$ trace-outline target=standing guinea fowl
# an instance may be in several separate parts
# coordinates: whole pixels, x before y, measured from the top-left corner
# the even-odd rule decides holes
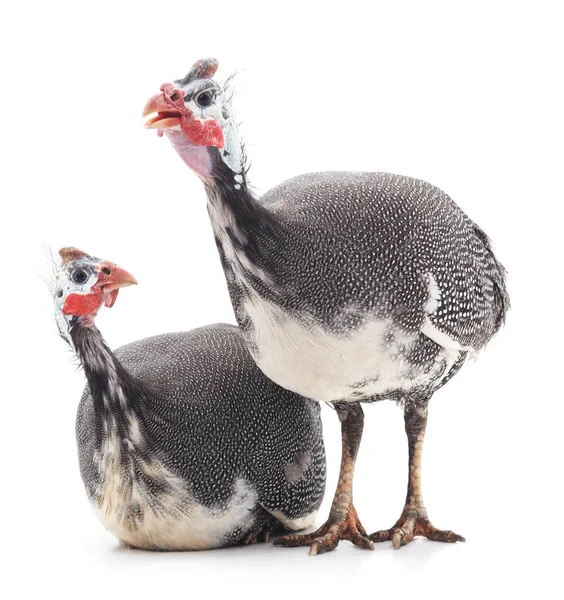
[[[184,550],[207,549],[265,539],[279,522],[293,531],[311,526],[322,500],[325,484],[325,460],[319,405],[280,387],[264,376],[253,362],[236,326],[216,324],[185,333],[164,334],[134,342],[112,352],[93,323],[100,306],[113,306],[119,288],[136,282],[125,270],[73,248],[63,248],[54,294],[58,327],[81,361],[88,383],[78,409],[76,431],[81,474],[92,506],[105,527],[128,546],[153,550]]]
[[[509,304],[503,268],[494,255],[487,237],[444,192],[423,181],[386,173],[330,172],[302,175],[283,183],[257,199],[248,189],[244,154],[226,93],[212,78],[219,64],[213,59],[198,61],[183,79],[165,85],[146,105],[144,117],[156,113],[145,125],[165,133],[181,157],[202,180],[207,191],[209,212],[235,313],[250,352],[263,372],[281,386],[315,400],[335,403],[342,427],[342,461],[338,486],[327,522],[313,534],[284,536],[275,542],[284,546],[311,545],[311,555],[334,549],[341,538],[372,550],[372,542],[391,540],[397,549],[418,535],[446,543],[464,540],[453,532],[436,529],[429,521],[421,493],[420,466],[429,399],[461,368],[467,356],[482,349],[502,325]],[[363,412],[360,403],[386,399],[403,402],[409,451],[408,497],[400,517],[393,527],[367,536],[353,505],[352,485],[354,465],[363,429]]]

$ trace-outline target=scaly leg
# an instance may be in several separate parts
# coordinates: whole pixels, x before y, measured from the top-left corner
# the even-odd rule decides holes
[[[427,403],[417,405],[411,402],[406,402],[404,417],[409,449],[409,473],[407,497],[404,509],[396,524],[390,529],[377,531],[368,537],[374,542],[379,542],[391,540],[395,549],[407,544],[416,536],[423,536],[431,540],[452,543],[459,541],[465,542],[463,537],[450,531],[437,529],[433,526],[428,518],[421,490],[421,469],[423,444],[427,420],[428,407]]]
[[[355,462],[362,435],[364,419],[363,410],[359,403],[339,403],[334,405],[341,422],[342,442],[342,457],[339,480],[328,519],[326,523],[313,533],[302,535],[294,534],[283,536],[275,540],[274,544],[279,546],[292,547],[310,545],[310,555],[320,554],[335,549],[341,539],[345,539],[362,548],[373,550],[373,545],[368,538],[366,532],[359,519],[353,504],[352,488]]]

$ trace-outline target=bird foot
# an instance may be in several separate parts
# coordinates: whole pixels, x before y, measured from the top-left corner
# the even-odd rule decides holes
[[[261,542],[268,542],[271,534],[275,527],[276,521],[272,522],[274,523],[269,523],[260,528],[255,531],[252,531],[246,534],[240,541],[240,545],[250,545],[255,544]]]
[[[461,542],[466,542],[465,538],[449,530],[440,530],[433,526],[428,518],[424,509],[408,509],[403,512],[400,518],[392,528],[378,531],[368,536],[370,540],[376,543],[387,541],[392,541],[394,549],[398,549],[402,546],[406,545],[412,541],[415,536],[422,536],[433,541],[450,543]]]
[[[286,547],[310,546],[310,556],[324,553],[335,549],[341,540],[347,540],[364,549],[373,550],[374,546],[368,538],[365,530],[360,521],[353,505],[351,504],[345,518],[337,518],[330,515],[328,521],[313,533],[307,534],[292,534],[283,536],[274,540],[274,545]]]

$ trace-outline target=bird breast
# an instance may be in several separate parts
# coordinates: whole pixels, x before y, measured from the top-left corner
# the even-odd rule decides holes
[[[190,493],[185,481],[173,474],[160,461],[125,455],[116,435],[110,435],[97,460],[101,476],[101,483],[97,492],[91,500],[96,514],[106,529],[132,547],[153,550],[198,550],[220,547],[226,544],[231,533],[239,529],[248,530],[252,528],[257,504],[257,492],[241,478],[235,482],[232,496],[224,507],[207,507],[197,502]]]
[[[313,322],[304,321],[257,295],[246,297],[238,312],[240,322],[253,323],[243,331],[249,347],[257,364],[266,375],[280,385],[306,397],[321,401],[357,401],[399,390],[407,391],[415,386],[419,387],[437,384],[458,357],[433,343],[434,354],[426,361],[409,360],[418,342],[419,334],[407,334],[392,324],[391,319],[365,318],[356,329],[330,331]]]

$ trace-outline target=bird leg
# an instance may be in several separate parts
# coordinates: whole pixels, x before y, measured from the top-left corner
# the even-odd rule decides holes
[[[423,444],[427,421],[428,403],[420,404],[406,401],[404,418],[409,450],[409,469],[408,488],[406,502],[401,516],[392,528],[378,531],[370,535],[369,539],[376,543],[391,540],[395,549],[407,544],[416,536],[423,536],[430,540],[452,543],[459,541],[466,541],[463,537],[450,531],[438,529],[431,524],[424,504],[421,488],[421,471]]]
[[[279,546],[292,547],[310,545],[310,556],[327,552],[336,548],[340,540],[348,540],[361,548],[373,550],[373,545],[368,538],[365,530],[358,518],[356,510],[353,504],[352,487],[355,462],[362,435],[364,419],[363,410],[359,403],[339,403],[334,405],[341,422],[342,442],[342,456],[339,480],[328,519],[325,524],[311,534],[300,535],[296,534],[286,535],[275,540],[274,544]]]

